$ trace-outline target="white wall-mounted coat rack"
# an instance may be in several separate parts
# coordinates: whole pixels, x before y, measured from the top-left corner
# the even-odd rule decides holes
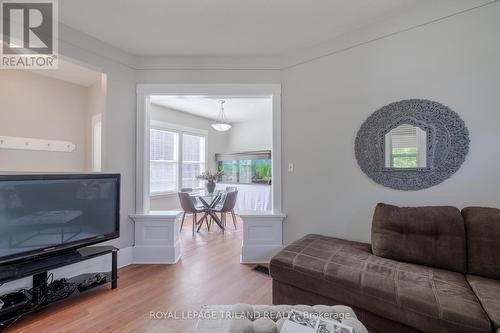
[[[32,138],[14,137],[8,136],[0,136],[0,149],[25,150],[47,151],[66,152],[72,152],[76,149],[76,145],[72,142],[68,141],[53,140],[49,140]]]

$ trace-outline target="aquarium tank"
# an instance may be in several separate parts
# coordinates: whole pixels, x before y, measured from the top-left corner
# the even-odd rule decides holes
[[[223,176],[220,177],[219,182],[225,183],[244,184],[271,184],[272,180],[272,166],[271,151],[259,151],[257,152],[248,152],[225,154],[216,154],[216,157],[218,170],[224,172]]]

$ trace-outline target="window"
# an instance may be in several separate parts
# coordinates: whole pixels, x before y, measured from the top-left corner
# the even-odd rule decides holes
[[[161,126],[155,123],[155,126],[150,129],[150,195],[157,195],[176,192],[181,188],[203,188],[203,181],[198,180],[196,177],[206,170],[206,135],[191,133],[196,130],[188,131],[177,128],[173,125],[162,124]]]
[[[386,135],[385,139],[387,156],[386,157],[386,167],[391,168],[419,168],[426,167],[426,132],[418,127],[408,124],[403,124],[393,129]]]
[[[196,177],[205,171],[205,137],[188,134],[183,134],[183,144],[182,149],[183,153],[182,166],[182,187],[187,188],[199,188],[203,187],[203,182],[197,179]]]
[[[150,190],[151,194],[154,194],[177,191],[178,185],[178,141],[178,134],[174,132],[157,129],[150,129]]]

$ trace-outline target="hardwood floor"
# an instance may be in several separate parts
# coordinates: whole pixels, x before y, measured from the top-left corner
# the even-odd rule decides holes
[[[271,279],[264,274],[252,271],[253,265],[243,265],[239,263],[242,237],[242,223],[238,220],[238,230],[234,231],[231,220],[228,218],[228,231],[223,235],[216,227],[207,232],[204,226],[193,240],[191,233],[191,221],[186,221],[181,237],[183,254],[181,260],[176,265],[130,265],[119,270],[119,282],[117,290],[110,290],[109,285],[80,296],[52,306],[22,318],[4,332],[51,332],[162,332],[189,333],[194,332],[196,319],[184,320],[180,319],[150,320],[150,312],[163,311],[181,317],[184,310],[184,317],[190,317],[192,311],[197,311],[205,304],[232,304],[236,303],[271,304]]]

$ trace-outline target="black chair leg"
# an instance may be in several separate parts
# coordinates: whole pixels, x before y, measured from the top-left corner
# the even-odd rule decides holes
[[[201,218],[203,219],[200,219],[199,223],[197,223],[198,225],[197,232],[199,232],[203,224],[203,221],[206,220],[207,220],[207,216],[205,215]]]
[[[197,222],[197,214],[195,213],[193,213],[192,231],[192,235],[194,239],[195,234],[195,230]]]
[[[184,222],[185,220],[186,212],[184,212],[183,215],[181,224],[179,232],[181,232],[183,227]]]
[[[206,227],[207,225],[207,231],[210,231],[210,225],[209,221],[207,217],[205,217]]]
[[[236,216],[234,212],[234,210],[231,211],[231,212],[233,223],[235,230],[237,229],[236,224]]]

